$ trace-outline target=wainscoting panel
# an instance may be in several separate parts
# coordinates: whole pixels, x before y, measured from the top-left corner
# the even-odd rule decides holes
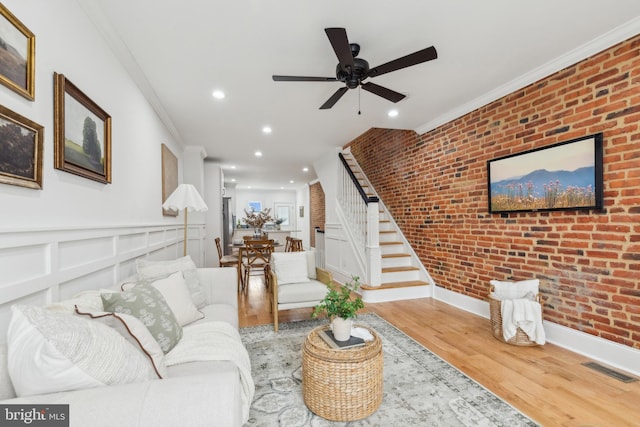
[[[10,305],[15,304],[47,304],[70,298],[74,295],[85,290],[105,288],[113,288],[123,280],[135,274],[135,261],[139,258],[154,260],[174,259],[183,256],[184,227],[173,225],[156,225],[149,226],[49,229],[0,232],[0,344],[6,341],[5,333],[10,317]],[[190,224],[188,232],[188,251],[197,266],[203,266],[206,256],[204,224]]]

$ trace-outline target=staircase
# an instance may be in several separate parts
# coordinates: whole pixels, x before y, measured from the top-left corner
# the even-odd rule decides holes
[[[415,298],[431,296],[433,281],[422,265],[400,230],[393,220],[381,201],[379,201],[379,244],[381,256],[381,278],[379,286],[370,286],[364,283],[361,287],[363,299],[367,302],[373,302]],[[367,196],[372,197],[378,197],[350,152],[346,151],[342,155]]]

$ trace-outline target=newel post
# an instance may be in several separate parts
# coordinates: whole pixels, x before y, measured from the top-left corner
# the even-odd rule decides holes
[[[367,236],[366,247],[367,269],[367,277],[365,282],[370,286],[381,286],[381,281],[382,268],[381,265],[381,251],[379,243],[379,206],[378,202],[369,201],[367,205]]]

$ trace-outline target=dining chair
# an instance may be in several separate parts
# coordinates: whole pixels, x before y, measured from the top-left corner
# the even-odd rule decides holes
[[[287,252],[298,252],[303,251],[302,242],[302,240],[300,239],[287,236],[286,239],[286,245],[284,251]]]
[[[243,270],[243,275],[244,279],[242,285],[243,290],[248,288],[250,275],[253,270],[260,270],[265,277],[265,284],[268,290],[269,286],[268,268],[274,247],[274,239],[268,239],[259,240],[253,239],[248,239],[244,241],[245,246],[242,251],[242,257],[241,261]]]
[[[219,237],[215,237],[215,242],[217,249],[219,260],[220,267],[237,267],[239,260],[238,256],[228,255],[223,255],[221,244],[221,240]]]

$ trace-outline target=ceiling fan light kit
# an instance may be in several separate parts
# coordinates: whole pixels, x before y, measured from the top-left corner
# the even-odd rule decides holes
[[[437,58],[437,50],[432,46],[372,68],[366,60],[358,57],[360,50],[360,45],[353,43],[349,43],[345,28],[324,28],[339,62],[336,68],[336,77],[317,77],[274,75],[272,77],[274,81],[314,82],[332,82],[337,81],[342,82],[346,86],[339,88],[319,109],[331,109],[348,90],[360,87],[365,90],[395,103],[405,98],[405,95],[382,86],[369,82],[364,82],[366,78],[371,78],[429,61]]]

